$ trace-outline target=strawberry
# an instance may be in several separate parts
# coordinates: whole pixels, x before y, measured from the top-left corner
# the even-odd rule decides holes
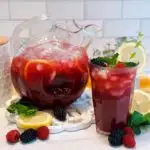
[[[44,140],[48,139],[49,135],[49,131],[48,127],[44,126],[43,126],[37,129],[37,135],[39,139]]]
[[[124,135],[123,140],[124,147],[125,146],[129,148],[133,148],[137,145],[136,144],[135,140],[133,136],[129,134],[125,134],[127,135]]]
[[[20,135],[19,131],[17,130],[12,130],[10,131],[6,134],[6,138],[9,143],[15,143],[19,141]]]
[[[124,129],[124,133],[127,134],[129,134],[133,136],[134,138],[135,134],[132,128],[130,127],[125,127]]]

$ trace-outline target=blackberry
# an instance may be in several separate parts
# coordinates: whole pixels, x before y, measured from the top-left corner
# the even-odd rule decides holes
[[[33,129],[29,129],[25,131],[21,134],[20,139],[22,143],[27,143],[31,142],[35,140],[37,136],[37,131],[36,131]]]
[[[113,146],[121,146],[123,143],[123,136],[122,138],[120,137],[115,137],[109,136],[108,139],[110,145]]]
[[[115,129],[117,130],[113,130],[110,135],[110,136],[115,137],[123,137],[124,135],[124,131],[121,129]]]
[[[123,144],[123,141],[124,131],[120,129],[116,129],[115,131],[114,129],[108,137],[108,140],[110,144],[110,145],[115,146],[119,146]]]
[[[100,57],[91,59],[91,63],[94,64],[99,65],[103,67],[107,67],[109,65],[105,62],[100,60],[102,59],[98,58]]]
[[[60,107],[56,107],[53,109],[53,113],[56,118],[57,119],[61,121],[65,121],[66,119],[66,110],[64,108]]]

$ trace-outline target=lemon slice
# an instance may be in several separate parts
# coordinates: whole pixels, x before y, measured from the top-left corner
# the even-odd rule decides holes
[[[135,62],[139,62],[137,73],[141,73],[145,66],[146,60],[146,56],[145,49],[141,46],[140,46],[136,48],[135,49],[136,43],[134,42],[125,42],[118,48],[117,52],[118,50],[119,56],[119,60],[122,61],[130,61],[130,58],[131,54],[135,52],[136,52],[136,53],[135,57],[131,59],[131,61]]]
[[[16,119],[16,123],[18,128],[23,129],[30,129],[28,128],[36,129],[42,126],[48,126],[52,124],[52,116],[48,113],[40,111],[38,111],[35,116],[30,117],[26,117],[18,116]]]
[[[150,98],[149,94],[148,94],[145,92],[139,89],[136,89],[134,92],[132,103],[132,107],[131,112],[136,111],[140,112],[140,113],[144,114],[150,111]]]

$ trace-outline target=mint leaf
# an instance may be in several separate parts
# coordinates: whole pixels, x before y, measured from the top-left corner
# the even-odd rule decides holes
[[[113,65],[113,66],[117,64],[117,62],[119,55],[118,53],[117,53],[113,55],[111,59],[111,65]]]
[[[135,48],[139,47],[141,44],[142,46],[141,41],[137,41],[139,42],[136,42]]]
[[[136,135],[140,135],[141,134],[141,130],[140,127],[134,127],[132,128],[133,130]]]
[[[28,107],[24,105],[20,104],[17,104],[16,107],[18,115],[19,114],[23,113],[28,110]]]
[[[130,125],[134,127],[136,126],[140,126],[141,124],[145,123],[145,119],[143,115],[140,113],[136,111],[134,111],[133,114],[132,113],[130,120],[131,118],[130,123]]]
[[[26,102],[25,106],[23,103],[17,102],[18,103],[11,104],[7,109],[8,112],[13,113],[17,113],[18,115],[27,116],[32,116],[36,114],[37,110],[37,108],[36,108],[32,105],[28,103],[28,106]]]
[[[31,116],[34,116],[36,114],[37,110],[35,109],[31,109],[29,110],[28,110],[20,115],[24,116],[29,117]]]
[[[139,63],[132,62],[125,62],[123,63],[127,66],[125,67],[135,67],[140,63],[138,62]]]
[[[148,113],[144,115],[144,118],[147,123],[150,124],[150,113]]]
[[[139,32],[137,41],[135,47],[136,48],[140,46],[141,44],[142,46],[142,42],[144,35],[142,32]]]
[[[134,58],[136,54],[136,52],[134,52],[130,55],[130,59]]]

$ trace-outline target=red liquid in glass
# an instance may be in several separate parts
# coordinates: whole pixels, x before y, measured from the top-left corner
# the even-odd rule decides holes
[[[21,96],[32,102],[36,105],[40,107],[51,107],[55,105],[66,106],[70,104],[78,98],[82,93],[86,85],[88,78],[88,58],[85,49],[80,47],[76,47],[64,42],[51,41],[43,45],[38,45],[27,47],[22,53],[17,56],[13,58],[11,68],[11,75],[14,86]],[[46,44],[51,44],[52,48],[47,48]],[[55,46],[58,47],[55,51]]]
[[[136,73],[136,68],[108,69],[109,68],[103,69],[95,65],[91,65],[90,74],[91,72],[92,86],[92,92],[94,107],[96,123],[96,126],[97,132],[106,133],[106,134],[117,128],[123,128],[127,123],[127,121],[131,104],[131,102],[134,86],[134,80]]]

